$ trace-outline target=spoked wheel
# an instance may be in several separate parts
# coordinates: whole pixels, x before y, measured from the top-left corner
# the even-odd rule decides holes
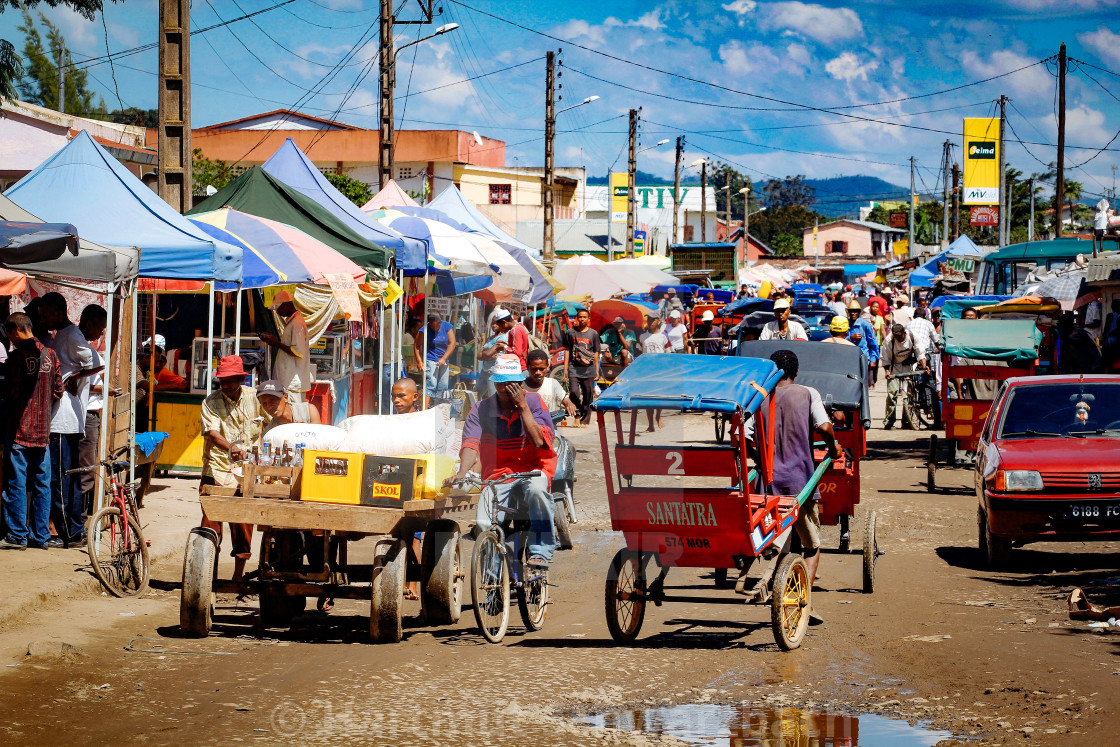
[[[721,444],[725,441],[727,425],[727,420],[722,416],[717,414],[713,416],[715,435],[716,442]]]
[[[430,624],[441,625],[457,623],[461,615],[463,579],[465,575],[462,568],[459,526],[454,520],[432,520],[425,531],[421,559],[421,598],[424,615]]]
[[[904,401],[903,408],[903,416],[906,426],[915,431],[920,430],[920,424],[918,414],[918,406],[913,400],[913,394]]]
[[[380,643],[391,643],[400,642],[403,636],[402,621],[402,613],[405,579],[405,568],[407,560],[407,545],[401,538],[378,542],[376,549],[371,594],[370,631],[371,640]]]
[[[528,554],[527,547],[523,549],[521,568],[522,578],[518,590],[518,606],[522,621],[529,630],[536,631],[543,628],[546,616],[549,599],[548,570],[527,565]]]
[[[496,534],[489,530],[482,533],[476,540],[472,560],[471,583],[472,600],[475,618],[481,632],[488,642],[499,643],[504,636],[509,622],[510,588],[510,579],[504,551]]]
[[[217,548],[217,537],[212,529],[200,527],[192,530],[189,534],[185,549],[180,607],[180,628],[187,636],[206,637],[211,629],[214,605],[213,581],[216,568]]]
[[[557,365],[550,373],[550,377],[554,379],[559,383],[566,394],[570,393],[569,390],[569,383],[568,379],[564,374],[564,369],[563,365]]]
[[[877,538],[877,516],[875,510],[869,510],[865,522],[863,554],[863,593],[868,594],[873,593],[875,588],[875,568],[878,556],[882,554],[879,550]]]
[[[90,521],[87,536],[87,551],[95,575],[112,594],[118,597],[128,597],[140,595],[147,589],[149,580],[149,559],[148,548],[139,524],[133,516],[123,517],[118,506],[109,506],[98,511]]]
[[[636,640],[643,622],[646,605],[646,582],[643,558],[640,553],[622,549],[613,558],[609,567],[605,587],[605,610],[608,629],[616,642],[629,644]]]
[[[930,439],[929,453],[927,459],[927,492],[935,492],[936,488],[936,474],[938,467],[938,438],[936,434],[931,434]]]
[[[807,567],[802,557],[794,553],[785,556],[775,572],[773,583],[773,594],[771,600],[772,626],[776,641],[783,650],[789,651],[799,647],[808,627],[811,604],[811,590]]]
[[[557,538],[558,548],[562,550],[568,550],[572,548],[574,543],[572,538],[567,504],[564,493],[553,493],[555,526]]]

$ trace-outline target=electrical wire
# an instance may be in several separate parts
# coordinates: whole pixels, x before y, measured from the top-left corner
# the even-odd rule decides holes
[[[111,75],[113,83],[113,88],[120,107],[122,111],[125,107],[120,95],[115,69],[109,47],[109,34],[106,21],[104,8],[102,6],[101,14],[101,18],[105,39],[106,54],[110,64]]]

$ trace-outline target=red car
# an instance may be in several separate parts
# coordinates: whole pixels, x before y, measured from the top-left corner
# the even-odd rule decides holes
[[[1120,375],[1058,375],[1009,378],[1000,390],[986,420],[976,453],[975,484],[978,498],[979,545],[990,566],[1006,565],[1013,547],[1031,542],[1104,540],[1120,538]]]

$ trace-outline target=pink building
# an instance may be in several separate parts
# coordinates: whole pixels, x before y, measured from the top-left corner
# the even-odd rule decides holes
[[[907,232],[902,229],[895,229],[881,224],[864,221],[843,219],[818,226],[816,240],[814,249],[814,226],[803,228],[803,251],[805,257],[816,256],[840,259],[845,257],[860,258],[892,258],[892,242],[905,237]]]

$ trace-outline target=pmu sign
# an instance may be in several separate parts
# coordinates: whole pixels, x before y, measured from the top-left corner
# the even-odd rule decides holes
[[[1000,201],[999,196],[999,118],[965,118],[963,130],[964,152],[964,180],[962,194],[962,205],[998,205]]]

